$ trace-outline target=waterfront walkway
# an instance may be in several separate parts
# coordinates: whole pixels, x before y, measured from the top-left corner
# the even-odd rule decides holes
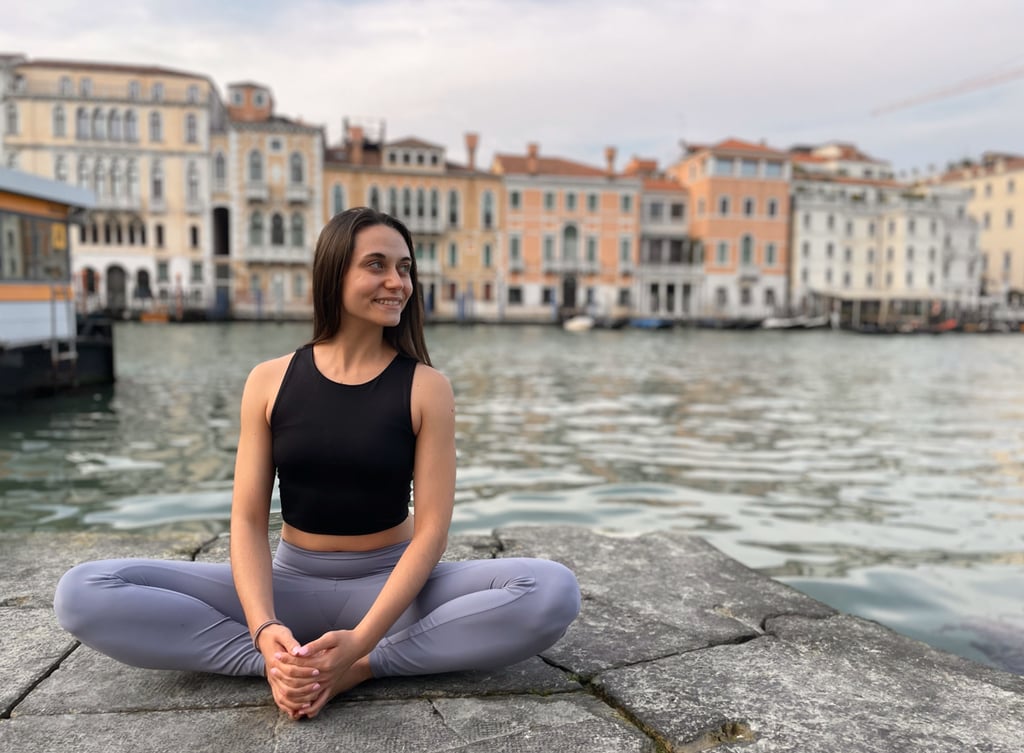
[[[550,752],[619,753],[649,751],[907,753],[1019,752],[1024,749],[1024,677],[993,670],[936,650],[870,622],[847,616],[729,559],[699,538],[668,533],[629,538],[605,537],[580,528],[518,528],[498,530],[492,537],[454,537],[447,557],[540,556],[564,562],[578,574],[584,598],[581,616],[561,641],[541,656],[501,671],[373,681],[332,702],[316,720],[293,722],[276,710],[263,680],[135,669],[120,665],[78,644],[57,626],[51,607],[55,581],[68,566],[87,559],[140,556],[226,561],[228,540],[192,534],[138,535],[110,533],[0,534],[0,672],[0,750],[21,753],[52,751],[87,753],[214,751],[218,753],[278,751]]]

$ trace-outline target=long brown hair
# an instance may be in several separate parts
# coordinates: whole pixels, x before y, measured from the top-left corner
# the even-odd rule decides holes
[[[384,328],[384,339],[399,352],[431,365],[425,342],[423,302],[418,281],[414,248],[411,234],[403,223],[391,216],[367,207],[355,207],[336,214],[325,226],[319,235],[314,256],[312,279],[314,330],[310,344],[324,342],[335,336],[341,327],[342,313],[341,287],[343,279],[349,268],[358,233],[368,227],[383,225],[393,229],[400,234],[408,247],[411,259],[410,274],[412,293],[403,310],[398,325]]]

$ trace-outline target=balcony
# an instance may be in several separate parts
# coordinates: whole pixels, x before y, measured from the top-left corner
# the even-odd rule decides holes
[[[150,213],[165,213],[167,210],[166,200],[162,197],[150,197],[148,204],[148,209]]]
[[[264,182],[251,182],[246,184],[245,189],[245,196],[248,201],[257,201],[266,202],[269,198],[269,186]]]
[[[187,214],[197,215],[202,214],[204,210],[203,202],[198,199],[186,199],[185,207]]]
[[[306,264],[312,264],[313,251],[304,247],[280,246],[253,246],[247,245],[243,248],[242,257],[246,262],[263,263]]]
[[[142,199],[138,196],[113,196],[105,195],[103,196],[97,196],[95,209],[109,211],[114,210],[137,211],[141,211],[142,207]],[[154,211],[165,211],[163,209]],[[153,203],[151,200],[151,207]]]
[[[436,259],[417,259],[416,264],[417,274],[421,277],[432,276],[441,274],[441,263]]]
[[[308,186],[301,184],[289,184],[286,188],[286,200],[290,203],[307,203],[311,197],[311,190]]]
[[[761,270],[757,265],[751,264],[741,264],[738,274],[741,281],[757,282],[761,276]]]
[[[413,234],[439,235],[445,230],[444,224],[440,218],[436,217],[425,217],[412,216],[403,218],[403,222]]]

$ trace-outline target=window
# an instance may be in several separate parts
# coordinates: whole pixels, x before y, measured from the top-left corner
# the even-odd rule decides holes
[[[510,267],[514,269],[521,268],[521,241],[519,235],[512,235],[509,240],[509,257]]]
[[[598,239],[594,236],[588,236],[586,240],[586,261],[591,268],[596,268],[598,253]]]
[[[257,91],[253,93],[253,102],[256,107],[263,107],[266,102],[265,94],[261,91]]]
[[[648,204],[648,218],[653,221],[658,221],[662,220],[664,212],[664,207],[663,203],[655,201]]]
[[[263,182],[263,162],[261,153],[256,150],[252,150],[249,154],[248,162],[249,176],[249,182],[255,184],[259,184]]]
[[[458,264],[458,250],[456,242],[450,242],[448,249],[448,260],[447,264],[449,268],[455,268]]]
[[[834,215],[828,214],[826,220],[826,226],[828,230],[834,230],[835,220]]]
[[[304,216],[297,212],[292,214],[291,221],[291,247],[300,248],[305,245]]]
[[[741,264],[745,266],[750,266],[754,264],[753,251],[753,238],[749,234],[742,236],[741,243]]]
[[[679,202],[675,202],[670,204],[670,215],[672,219],[681,220],[685,218],[685,211],[686,207],[685,203]]]
[[[567,192],[565,195],[565,202],[567,211],[576,211],[577,207],[577,194],[573,192]]]
[[[258,211],[254,211],[250,217],[249,230],[249,245],[253,247],[259,247],[263,245],[264,241],[263,215]]]
[[[436,220],[439,215],[439,204],[440,202],[438,189],[434,188],[430,190],[430,218]]]
[[[718,176],[729,176],[733,174],[734,170],[734,160],[730,158],[714,157],[711,161],[711,174]]]
[[[164,94],[164,87],[163,83],[159,82],[155,82],[152,86],[151,91],[151,97],[154,102],[159,102],[163,100]]]
[[[848,289],[851,285],[851,275],[849,272],[845,272],[843,278],[843,287]]]
[[[448,195],[449,225],[452,227],[458,227],[460,223],[459,200],[459,193],[455,190],[451,190]]]
[[[274,153],[278,153],[282,151],[283,147],[283,141],[279,138],[276,137],[269,139],[268,146],[269,150]]]
[[[396,188],[392,187],[388,189],[388,214],[394,217],[398,217],[398,193]]]
[[[886,249],[886,261],[892,262],[894,258],[894,250],[891,246]]]
[[[545,235],[543,239],[543,258],[545,262],[553,262],[554,258],[554,248],[555,240],[553,236],[549,235]]]
[[[80,97],[87,98],[91,96],[92,88],[92,83],[90,78],[86,77],[80,80],[79,87]]]
[[[808,259],[810,255],[810,243],[805,240],[802,244],[802,256],[804,259]]]
[[[729,197],[724,195],[719,197],[718,202],[718,211],[719,215],[724,216],[728,216],[730,209],[730,201]]]
[[[1006,227],[1011,229],[1014,225],[1014,213],[1013,209],[1006,209]]]
[[[834,244],[830,242],[826,244],[826,257],[831,260],[834,256]]]
[[[293,184],[302,184],[304,181],[304,163],[303,156],[297,152],[293,152],[290,157],[289,164],[289,170],[290,182]]]
[[[766,209],[767,216],[773,218],[778,215],[778,200],[773,198],[767,200]]]
[[[226,158],[222,152],[217,152],[214,158],[214,178],[215,186],[222,189],[226,183]]]
[[[402,190],[402,208],[403,216],[407,219],[411,217],[412,213],[412,193],[410,188],[407,187]]]
[[[200,244],[199,239],[199,227],[193,224],[189,226],[190,247],[193,249],[198,249]],[[193,281],[202,281],[202,266],[199,262],[199,270],[198,279],[196,279],[196,274],[193,272]]]
[[[776,247],[776,243],[767,243],[765,247],[765,265],[771,267],[775,266],[777,262]]]
[[[599,207],[599,197],[597,193],[588,193],[587,198],[587,210],[590,212],[597,212]]]
[[[629,194],[622,194],[620,200],[621,212],[624,214],[630,214],[633,210],[633,197]]]
[[[79,157],[77,165],[77,184],[81,187],[88,189],[91,187],[91,175],[86,157]]]
[[[743,205],[743,212],[745,216],[750,217],[754,215],[755,211],[755,200],[751,198],[745,198]]]
[[[381,211],[380,192],[377,186],[371,186],[369,194],[369,204],[372,209],[376,211]]]
[[[58,104],[53,109],[53,121],[52,125],[53,135],[56,138],[63,138],[66,134],[66,123],[64,107]]]
[[[185,141],[192,144],[198,143],[198,136],[197,119],[195,114],[190,113],[186,114],[185,123]]]
[[[66,76],[62,76],[59,81],[59,94],[62,96],[71,96],[73,92],[73,86],[70,77]]]
[[[118,111],[113,110],[109,113],[108,118],[107,130],[108,138],[112,141],[120,141],[122,138],[121,117]]]
[[[509,305],[521,305],[523,302],[522,288],[518,286],[510,286],[508,289],[508,301]]]
[[[190,202],[198,202],[200,189],[199,182],[199,172],[195,162],[189,162],[187,169],[186,181],[187,199]]]
[[[906,273],[906,287],[913,287],[913,274],[911,270]]]
[[[156,223],[154,226],[154,232],[155,246],[158,248],[164,248],[164,226],[160,223]]]
[[[493,265],[493,250],[491,244],[484,244],[483,249],[483,266],[486,268],[491,268]]]
[[[91,123],[91,134],[93,139],[100,140],[104,139],[106,130],[105,128],[106,122],[102,111],[99,107],[93,111]]]
[[[521,209],[521,195],[519,191],[515,190],[509,193],[509,199],[510,209],[515,210]]]
[[[912,246],[908,246],[906,250],[906,260],[911,263],[914,259],[914,249]]]
[[[88,139],[90,135],[89,128],[89,118],[87,112],[84,107],[79,107],[76,112],[76,139],[83,140]]]
[[[482,225],[485,230],[493,229],[495,223],[494,208],[494,198],[491,191],[484,191],[482,199]]]
[[[306,286],[306,278],[304,274],[300,273],[295,273],[293,277],[293,298],[302,300],[305,296]]]
[[[783,163],[771,161],[764,162],[765,176],[767,178],[781,178],[783,175]]]
[[[811,229],[812,219],[811,215],[809,212],[805,212],[803,216],[803,225],[804,229]]]
[[[992,187],[990,183],[986,183],[984,187],[984,194],[986,198],[987,198],[991,197],[992,193]]]
[[[165,261],[158,261],[156,264],[156,279],[158,283],[168,283],[170,278],[169,273],[169,262]]]
[[[544,198],[543,202],[545,211],[554,211],[556,203],[555,193],[549,191],[544,193]]]
[[[549,305],[555,303],[554,293],[554,289],[549,286],[544,286],[541,290],[541,300],[542,304]]]
[[[724,265],[728,263],[729,259],[729,244],[725,241],[719,241],[717,245],[716,262],[719,265]]]
[[[758,164],[757,160],[751,159],[742,159],[741,162],[740,174],[744,177],[756,177],[758,174]]]
[[[342,186],[337,184],[333,186],[331,195],[332,197],[332,211],[331,209],[332,216],[344,211],[344,194]]]
[[[151,184],[150,195],[151,199],[158,202],[162,202],[164,197],[164,186],[162,165],[159,159],[154,159],[151,165]]]
[[[55,179],[62,182],[66,182],[68,176],[67,173],[67,166],[65,158],[63,155],[57,155],[55,159],[54,172]]]
[[[150,142],[158,142],[162,141],[162,126],[160,113],[156,111],[152,111],[150,114],[149,124],[150,132]]]
[[[189,104],[195,104],[199,102],[199,88],[196,84],[192,84],[187,87],[186,94],[186,99]]]
[[[743,286],[740,291],[740,304],[743,306],[749,306],[752,302],[752,295],[750,287]]]
[[[285,242],[285,228],[283,215],[275,212],[271,218],[270,244],[274,246],[283,246]]]
[[[627,237],[620,239],[620,253],[619,255],[620,267],[624,268],[628,268],[632,266],[632,239]]]
[[[728,290],[724,287],[720,286],[716,288],[715,302],[718,307],[725,307],[728,303]]]
[[[124,120],[124,135],[126,140],[132,142],[138,141],[138,127],[137,118],[134,111],[129,110],[125,113]]]

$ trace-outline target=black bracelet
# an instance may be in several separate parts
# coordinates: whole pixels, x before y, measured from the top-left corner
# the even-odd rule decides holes
[[[262,632],[268,627],[272,625],[284,625],[284,623],[277,619],[270,619],[261,624],[253,633],[253,644],[255,649],[259,652],[258,640]]]

